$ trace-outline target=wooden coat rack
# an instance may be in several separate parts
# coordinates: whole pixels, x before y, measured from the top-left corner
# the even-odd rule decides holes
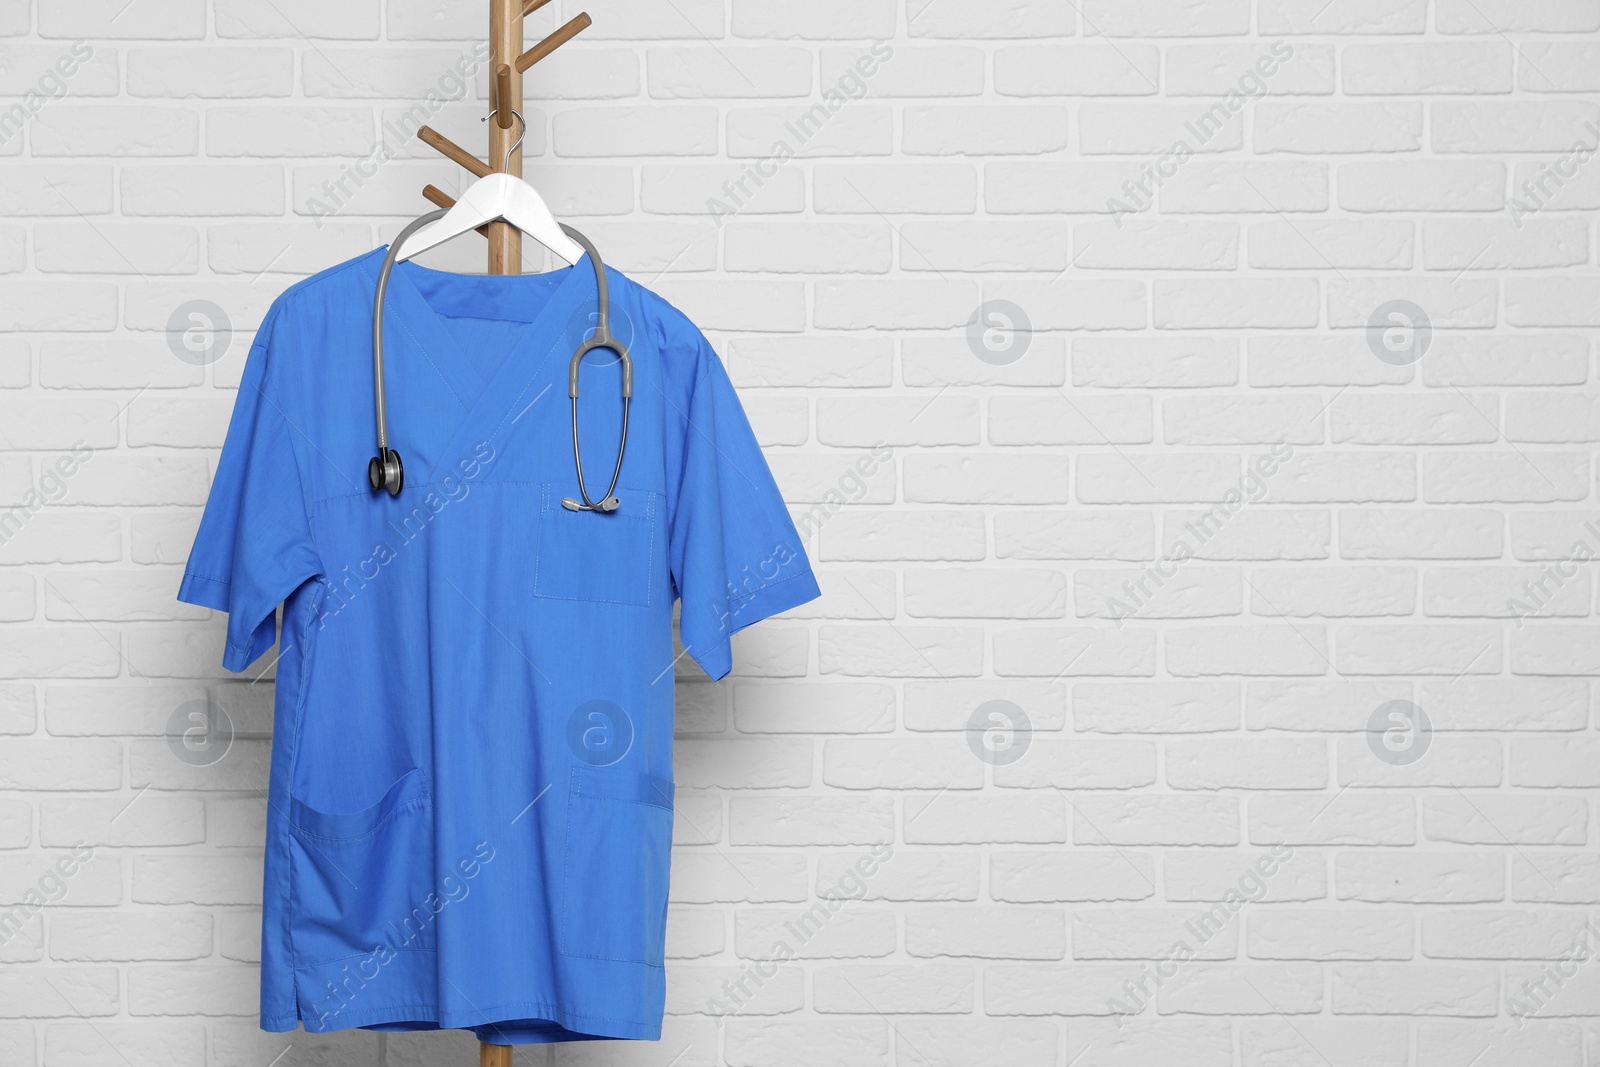
[[[523,113],[522,74],[593,23],[588,14],[582,12],[532,48],[523,52],[523,19],[547,4],[551,0],[490,0],[490,55],[492,119],[488,122],[488,164],[429,127],[420,127],[417,137],[479,178],[500,169],[520,177],[522,173],[522,141],[526,123],[519,124],[512,112]],[[478,229],[488,238],[488,272],[492,274],[518,274],[521,267],[521,231],[507,222],[494,222]],[[480,1067],[513,1067],[513,1046],[480,1042]],[[423,189],[423,196],[437,206],[447,208],[456,203],[452,197],[430,184]]]
[[[593,23],[588,13],[580,13],[533,47],[523,52],[523,20],[551,0],[490,0],[490,100],[492,115],[489,125],[488,164],[424,124],[417,132],[418,138],[479,178],[499,170],[521,177],[522,171],[522,146],[527,124],[519,124],[513,113],[523,114],[522,74]],[[521,232],[509,223],[497,222],[478,228],[488,239],[488,274],[518,274],[521,266]],[[511,1067],[510,1046],[482,1045],[481,1067]],[[431,184],[422,189],[423,196],[439,207],[452,207],[456,200]],[[503,1058],[492,1059],[490,1049],[503,1050]]]

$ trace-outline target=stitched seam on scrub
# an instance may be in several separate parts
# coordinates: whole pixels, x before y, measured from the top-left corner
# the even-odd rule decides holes
[[[290,795],[299,758],[306,703],[317,643],[316,636],[320,628],[313,630],[309,624],[315,619],[324,597],[320,594],[307,598],[306,634],[310,635],[302,654],[300,684],[294,705],[294,717],[288,740],[289,744],[288,776],[284,790],[285,797]],[[285,888],[279,902],[279,921],[291,968],[289,992],[298,1015],[299,1005],[299,973],[298,950],[294,935],[295,904],[294,855],[292,840],[283,840],[284,835],[280,833],[280,841],[275,844],[282,849]],[[294,835],[294,826],[286,813],[281,813],[289,839]]]
[[[543,598],[588,603],[601,603],[635,607],[653,607],[652,574],[647,573],[644,580],[644,600],[629,600],[591,595],[570,595],[538,591],[540,565],[543,557],[544,541],[542,531],[534,552],[534,587],[532,595]],[[649,527],[648,543],[650,547],[645,567],[649,572],[653,563],[657,521],[656,497],[663,495],[653,490],[626,490],[645,494],[650,501],[644,521]],[[545,512],[556,513],[556,508],[550,506],[550,499],[554,484],[547,482],[529,482],[542,485],[540,519],[543,524]]]
[[[560,934],[556,940],[557,954],[577,958],[599,959],[615,962],[621,962],[654,967],[664,970],[664,965],[658,965],[644,960],[570,951],[562,946],[567,939],[569,927],[567,916],[570,897],[569,885],[572,881],[570,863],[563,861],[563,881]],[[619,800],[608,797],[593,797],[583,792],[569,780],[569,799],[566,816],[565,839],[568,843],[568,858],[570,858],[570,844],[572,840],[572,816],[573,806],[570,801],[573,796],[661,809],[659,805],[639,801]]]
[[[374,1014],[384,1014],[400,1011],[424,1011],[436,1016],[473,1014],[478,1015],[515,1009],[536,1009],[549,1011],[550,1015],[536,1017],[548,1021],[559,1022],[563,1019],[586,1020],[628,1024],[653,1029],[655,1024],[633,1017],[604,1016],[573,1012],[561,1008],[559,1004],[547,1001],[526,1001],[495,1005],[484,1008],[473,1008],[468,1011],[446,1012],[441,1011],[438,1004],[410,1004],[394,1005],[377,1010]],[[496,1022],[518,1021],[509,1017],[488,1022],[465,1025],[487,1028],[494,1026]],[[415,1020],[387,1020],[392,1021],[413,1021],[438,1022],[434,1017]],[[466,1027],[447,1027],[453,1029]]]
[[[374,835],[400,814],[415,807],[421,806],[423,802],[431,800],[431,792],[418,795],[399,803],[371,828],[361,834],[350,836],[328,836],[305,828],[290,820],[296,833],[329,844],[339,844],[360,842]]]
[[[467,404],[455,391],[451,385],[448,378],[426,348],[413,332],[403,318],[398,318],[396,323],[408,336],[439,377],[441,381],[460,407],[465,411],[469,410]],[[461,347],[459,341],[452,337],[451,339],[457,349]],[[440,332],[444,333],[444,327],[440,323]],[[422,303],[427,304],[425,298]]]
[[[732,602],[737,603],[758,598],[769,592],[813,573],[808,569],[777,582],[762,586],[749,593],[733,597]]]

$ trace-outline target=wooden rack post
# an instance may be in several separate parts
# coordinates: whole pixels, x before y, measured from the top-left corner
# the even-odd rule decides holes
[[[517,117],[523,114],[522,74],[593,23],[587,13],[580,13],[532,48],[523,52],[523,19],[547,4],[551,0],[490,0],[489,36],[490,108],[487,164],[428,126],[420,127],[417,137],[479,178],[498,170],[522,176],[522,148],[526,127]],[[488,274],[520,274],[522,233],[509,223],[495,222],[478,229],[488,237]],[[482,1067],[510,1067],[510,1046],[482,1046]],[[444,208],[453,205],[454,199],[430,184],[422,192],[429,201]],[[505,1050],[504,1059],[490,1059],[490,1048]]]
[[[519,143],[526,129],[513,113],[523,114],[522,74],[592,24],[587,12],[579,14],[531,49],[523,51],[523,19],[549,2],[545,0],[490,0],[490,92],[493,115],[489,121],[488,164],[425,125],[417,131],[420,139],[479,178],[499,170],[520,176],[522,172],[522,149]],[[488,238],[488,273],[493,274],[520,274],[521,256],[521,232],[507,222],[494,222],[478,229]],[[513,1046],[480,1042],[480,1067],[513,1067]],[[431,184],[424,187],[423,196],[439,207],[451,207],[455,200]]]

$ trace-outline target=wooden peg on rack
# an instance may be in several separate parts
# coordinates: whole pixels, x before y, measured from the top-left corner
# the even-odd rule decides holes
[[[494,171],[493,167],[480,161],[476,157],[428,126],[424,125],[418,129],[417,136],[427,144],[478,177],[483,177]]]
[[[535,64],[549,55],[592,23],[587,13],[580,13],[534,47],[518,57],[515,64],[518,72],[525,72]]]

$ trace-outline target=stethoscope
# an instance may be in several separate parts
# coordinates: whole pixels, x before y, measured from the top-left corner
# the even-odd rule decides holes
[[[560,228],[584,249],[594,270],[597,289],[597,321],[593,335],[580,343],[569,362],[568,389],[571,407],[572,444],[581,502],[570,497],[563,498],[562,505],[571,511],[615,512],[621,501],[614,495],[625,452],[633,381],[631,358],[624,344],[610,333],[608,284],[604,266],[593,244],[577,230],[563,223]],[[594,501],[587,492],[582,466],[578,423],[579,377],[583,358],[595,348],[607,348],[617,353],[621,361],[623,414],[616,462],[608,488],[600,500]],[[440,209],[413,220],[391,242],[380,271],[375,292],[372,335],[378,455],[369,460],[368,477],[373,492],[384,489],[396,497],[404,486],[403,466],[399,452],[389,447],[387,432],[382,339],[383,307],[388,281],[402,244],[414,231],[446,215],[447,209]]]

